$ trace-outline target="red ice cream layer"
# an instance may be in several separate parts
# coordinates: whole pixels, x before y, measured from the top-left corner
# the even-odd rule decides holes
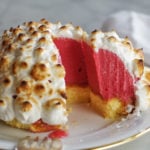
[[[82,42],[69,38],[65,38],[59,37],[61,38],[55,38],[54,41],[55,44],[59,50],[61,57],[62,63],[64,66],[66,71],[66,75],[65,79],[67,84],[71,85],[72,84],[82,85],[87,84],[87,75],[84,60],[82,50],[82,45],[81,47]]]
[[[125,68],[124,64],[120,58],[114,53],[107,50],[99,49],[99,51],[98,52],[94,52],[92,48],[84,42],[83,43],[83,50],[86,64],[88,69],[87,70],[89,84],[92,89],[95,93],[99,94],[106,100],[108,100],[112,98],[118,98],[124,102],[125,104],[132,103],[134,98],[134,92],[133,79],[126,68]]]

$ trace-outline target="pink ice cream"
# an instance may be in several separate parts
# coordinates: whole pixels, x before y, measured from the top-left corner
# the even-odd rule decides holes
[[[98,53],[94,52],[93,50],[87,43],[83,42],[83,51],[86,64],[88,77],[88,81],[90,86],[93,91],[94,92],[101,95],[105,100],[108,100],[112,98],[118,98],[124,102],[125,104],[132,103],[132,102],[134,98],[134,92],[133,79],[126,68],[125,68],[124,64],[120,58],[115,54],[107,50],[99,49]]]
[[[115,54],[107,50],[99,49],[98,53],[94,52],[93,50],[87,43],[68,38],[56,38],[55,37],[54,42],[59,50],[60,51],[61,59],[66,71],[66,83],[71,85],[72,84],[76,84],[81,85],[86,84],[88,83],[93,92],[101,95],[104,99],[104,100],[108,100],[112,98],[117,98],[123,101],[125,105],[132,102],[134,98],[134,92],[133,79],[126,68],[125,68],[124,64],[120,58]],[[88,77],[88,82],[87,79],[87,75]]]
[[[67,38],[56,38],[55,37],[54,42],[59,50],[61,56],[62,62],[65,68],[66,72],[66,77],[65,79],[67,84],[71,85],[72,84],[82,85],[87,84],[87,75],[86,71],[85,64],[82,51],[81,42],[78,41],[73,39]]]

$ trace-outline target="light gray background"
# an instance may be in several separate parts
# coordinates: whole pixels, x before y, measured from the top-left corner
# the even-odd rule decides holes
[[[9,28],[12,26],[16,26],[26,21],[40,20],[41,18],[45,18],[53,22],[60,21],[63,23],[66,23],[71,22],[75,25],[79,25],[89,32],[97,28],[98,30],[101,26],[103,21],[111,14],[121,10],[133,10],[139,12],[145,13],[146,14],[150,14],[150,0],[0,0],[0,33],[5,29]],[[132,142],[110,149],[111,150],[149,150],[150,148],[150,133],[143,136]]]

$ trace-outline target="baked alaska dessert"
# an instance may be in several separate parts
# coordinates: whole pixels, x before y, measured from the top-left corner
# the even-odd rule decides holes
[[[59,23],[53,24],[44,19],[38,22],[27,22],[20,26],[5,31],[1,37],[0,44],[1,51],[0,54],[0,119],[12,126],[29,130],[36,132],[42,132],[65,127],[67,120],[68,113],[66,105],[70,103],[89,102],[94,109],[106,118],[116,119],[133,112],[134,110],[141,111],[146,110],[149,106],[149,84],[150,72],[147,68],[145,72],[143,61],[144,60],[142,50],[134,49],[131,43],[127,38],[121,39],[114,31],[106,33],[99,31],[94,31],[89,35],[79,27],[75,27],[71,24],[67,24],[63,26]]]

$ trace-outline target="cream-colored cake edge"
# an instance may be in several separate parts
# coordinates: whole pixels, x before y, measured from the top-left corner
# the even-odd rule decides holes
[[[67,95],[67,105],[78,103],[82,103],[89,102],[90,100],[90,89],[88,85],[78,86],[80,85],[67,85],[66,91]]]
[[[116,120],[123,116],[127,115],[126,108],[124,104],[117,98],[113,98],[110,100],[104,100],[100,95],[96,94],[91,90],[90,92],[90,96],[91,100],[90,102],[91,106],[94,110],[95,111],[103,117],[106,118],[114,120]]]

